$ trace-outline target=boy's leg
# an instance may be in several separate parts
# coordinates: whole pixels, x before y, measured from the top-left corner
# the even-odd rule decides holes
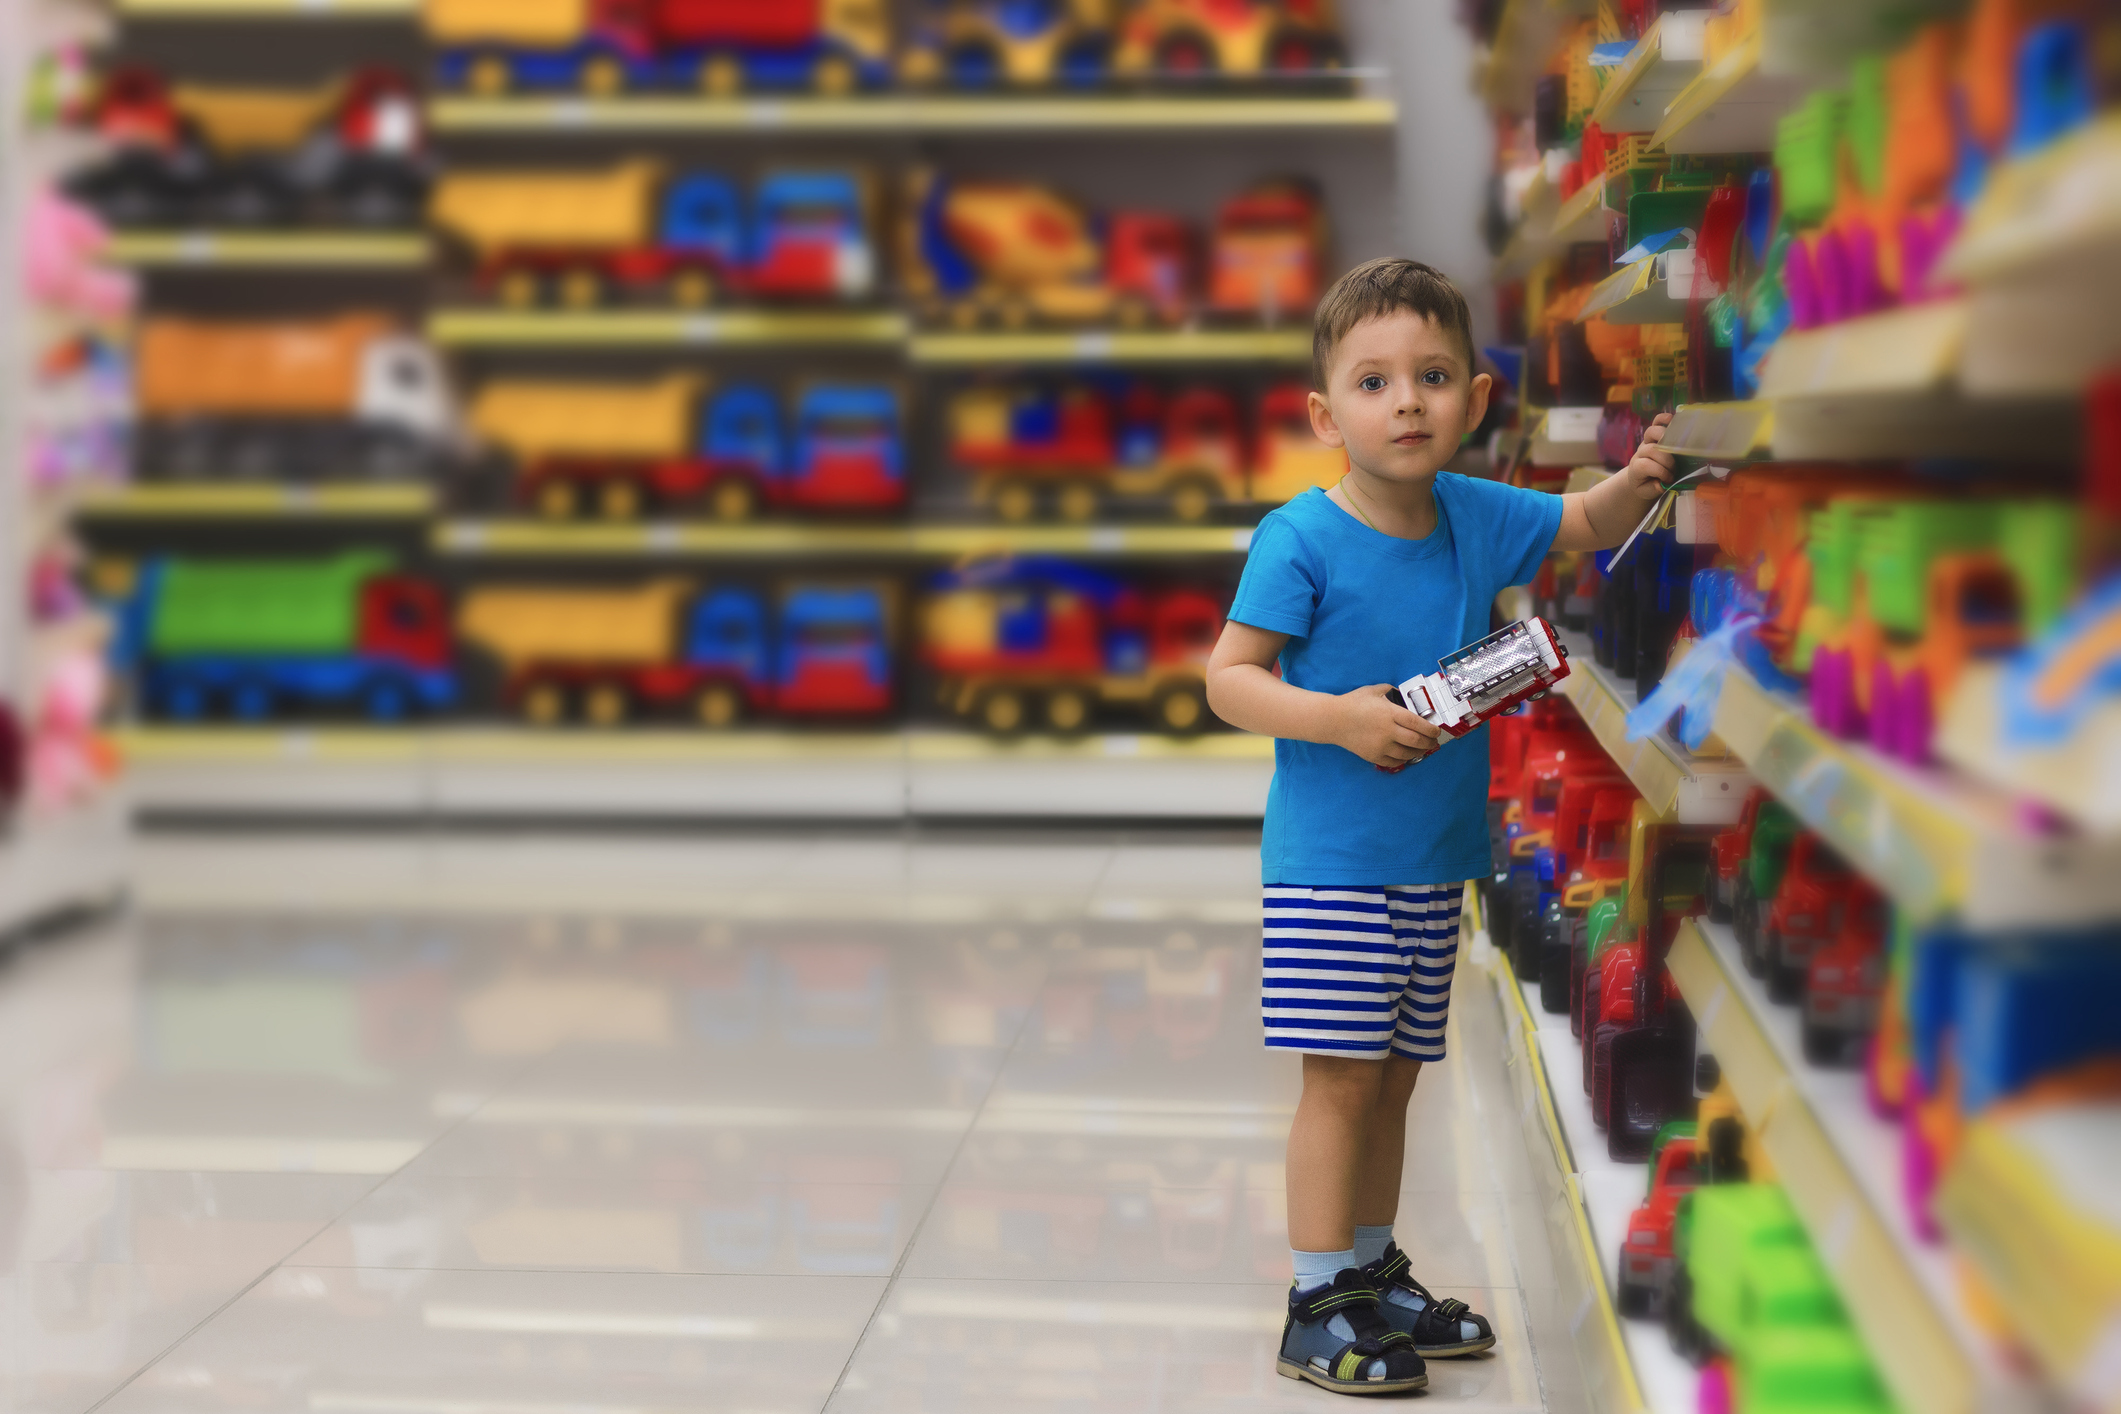
[[[1367,1160],[1369,1130],[1376,1120],[1388,1062],[1308,1053],[1303,1055],[1302,1091],[1287,1143],[1286,1182],[1291,1247],[1301,1252],[1324,1253],[1351,1249],[1358,1212],[1359,1179]]]
[[[1381,1073],[1373,1107],[1363,1126],[1363,1149],[1354,1184],[1354,1225],[1390,1228],[1396,1218],[1403,1177],[1408,1107],[1423,1063],[1395,1053],[1377,1067]]]

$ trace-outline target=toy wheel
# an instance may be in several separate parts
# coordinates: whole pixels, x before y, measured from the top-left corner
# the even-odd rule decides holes
[[[695,716],[700,725],[711,730],[727,729],[738,723],[744,715],[744,698],[735,686],[727,683],[711,683],[701,689],[694,700]]]
[[[709,510],[715,520],[726,523],[738,523],[750,519],[757,508],[757,491],[748,481],[732,478],[717,483],[710,494]]]
[[[599,512],[604,519],[611,521],[631,521],[639,518],[643,505],[643,497],[640,487],[630,480],[619,479],[607,482],[600,488],[598,500]]]
[[[585,267],[566,271],[559,283],[559,301],[564,308],[575,310],[593,309],[602,299],[603,281],[599,272]]]
[[[404,686],[396,681],[385,680],[372,685],[366,696],[366,713],[371,720],[383,723],[394,723],[402,721],[410,715],[410,701]]]
[[[206,717],[209,707],[209,698],[206,689],[199,683],[189,680],[172,683],[159,694],[161,711],[169,719],[181,722],[196,722]]]
[[[274,705],[274,695],[270,686],[264,682],[248,681],[238,685],[232,694],[230,701],[232,715],[244,722],[263,722],[271,717]]]
[[[1197,479],[1188,479],[1174,486],[1170,494],[1170,506],[1175,519],[1190,524],[1205,520],[1213,508],[1216,498],[1216,490],[1210,483]]]
[[[567,713],[566,693],[557,683],[541,682],[530,686],[524,694],[521,703],[522,716],[533,725],[545,727],[557,726],[565,720]]]
[[[583,717],[592,727],[609,728],[623,724],[630,715],[631,705],[628,695],[623,687],[614,683],[596,683],[584,694]]]
[[[994,487],[992,498],[995,511],[1001,520],[1014,524],[1026,523],[1033,518],[1037,507],[1036,491],[1032,484],[1021,479],[1011,478],[1001,482]]]
[[[1624,1315],[1635,1317],[1645,1317],[1650,1314],[1651,1302],[1651,1291],[1638,1283],[1624,1282],[1619,1286],[1617,1304],[1619,1311]]]
[[[997,308],[997,320],[1005,330],[1019,331],[1029,328],[1033,321],[1033,310],[1028,301],[1017,297],[1012,297],[1002,301]]]
[[[740,93],[744,86],[744,71],[740,60],[730,54],[715,54],[704,60],[699,72],[699,86],[707,94],[714,97],[732,97]]]
[[[578,503],[577,491],[574,485],[565,480],[547,480],[537,488],[536,505],[540,515],[549,520],[569,520],[576,515]]]
[[[858,85],[859,75],[852,61],[840,54],[828,54],[820,59],[813,68],[812,83],[814,90],[821,95],[837,97],[853,93]]]
[[[539,302],[541,294],[540,281],[534,272],[526,270],[510,270],[500,278],[497,288],[498,299],[503,306],[514,309],[526,309],[535,307]]]
[[[1802,1049],[1806,1060],[1815,1066],[1834,1067],[1843,1064],[1844,1050],[1841,1034],[1806,1019],[1801,1026]]]
[[[1157,64],[1163,74],[1187,77],[1195,77],[1213,73],[1217,66],[1214,48],[1204,36],[1189,32],[1181,32],[1166,37],[1157,47]]]
[[[1209,714],[1203,690],[1197,684],[1169,687],[1155,698],[1154,713],[1158,725],[1167,732],[1183,735],[1195,733],[1204,726]]]
[[[475,59],[469,67],[466,78],[466,86],[473,94],[489,97],[504,95],[512,86],[512,68],[505,56],[486,54]]]
[[[1101,499],[1097,485],[1082,481],[1072,481],[1062,485],[1057,492],[1057,510],[1060,518],[1071,523],[1080,524],[1090,522],[1097,514]]]
[[[953,328],[963,331],[977,330],[981,326],[983,311],[976,302],[965,300],[952,303],[947,310],[947,320]]]
[[[1043,717],[1046,726],[1056,734],[1073,735],[1087,729],[1093,712],[1089,696],[1082,688],[1062,687],[1048,693],[1043,704]]]
[[[620,94],[626,86],[625,71],[618,59],[609,55],[597,55],[584,64],[580,74],[580,83],[584,92],[594,97],[610,97]]]
[[[1023,729],[1029,714],[1023,694],[1015,689],[999,688],[991,691],[981,700],[978,711],[982,725],[991,733],[1002,736],[1013,735]]]
[[[691,309],[704,308],[713,302],[716,294],[716,282],[712,273],[704,269],[694,268],[680,271],[671,280],[669,290],[671,302],[680,308]]]

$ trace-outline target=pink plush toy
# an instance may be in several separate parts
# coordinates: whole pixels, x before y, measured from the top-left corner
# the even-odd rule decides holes
[[[31,200],[25,228],[24,275],[27,291],[39,302],[95,320],[116,321],[129,317],[136,299],[136,282],[127,275],[106,269],[96,262],[109,240],[106,230],[93,214],[69,202],[47,187],[38,189]]]
[[[90,650],[67,655],[51,668],[38,703],[29,747],[28,778],[30,800],[47,809],[90,799],[116,772],[114,749],[98,732],[95,725],[105,696],[106,674],[102,659]]]

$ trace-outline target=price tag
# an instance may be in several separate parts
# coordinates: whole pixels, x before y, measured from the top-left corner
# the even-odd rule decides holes
[[[194,232],[179,237],[176,253],[179,260],[187,263],[202,264],[212,262],[218,254],[219,244],[217,239],[212,233]]]
[[[444,531],[443,542],[447,549],[460,551],[475,552],[485,549],[489,542],[488,528],[483,523],[460,523],[447,526]]]
[[[1118,527],[1100,526],[1091,528],[1089,532],[1089,547],[1093,552],[1106,553],[1117,553],[1125,547],[1125,531]]]
[[[710,314],[688,316],[681,327],[681,334],[684,341],[699,344],[719,342],[726,334],[727,322],[723,316]]]
[[[310,512],[318,507],[320,498],[317,487],[306,485],[287,485],[282,488],[282,501],[285,509],[296,512]]]
[[[787,126],[790,119],[790,109],[786,102],[775,100],[756,100],[745,104],[744,117],[749,126],[761,128],[778,128]]]
[[[674,552],[683,548],[683,526],[672,522],[658,522],[644,528],[643,537],[645,547],[653,551],[664,553]]]
[[[1232,544],[1231,548],[1238,552],[1248,552],[1255,532],[1248,528],[1234,531],[1231,536]]]
[[[1135,757],[1140,755],[1142,750],[1142,741],[1139,736],[1133,735],[1112,734],[1104,736],[1101,740],[1103,754],[1109,757]]]
[[[1087,359],[1102,359],[1111,357],[1115,350],[1115,340],[1112,334],[1105,332],[1086,332],[1076,335],[1074,342],[1074,352],[1077,357]]]
[[[593,109],[587,101],[580,99],[564,99],[553,102],[548,109],[549,119],[553,126],[568,128],[579,128],[589,126]]]

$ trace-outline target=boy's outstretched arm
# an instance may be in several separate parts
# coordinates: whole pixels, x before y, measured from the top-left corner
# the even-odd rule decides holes
[[[1627,466],[1592,490],[1564,495],[1563,519],[1552,546],[1555,551],[1587,551],[1619,547],[1647,512],[1648,505],[1660,495],[1675,472],[1676,456],[1660,446],[1672,415],[1661,413],[1645,431],[1641,445]]]
[[[1416,714],[1387,700],[1392,684],[1378,683],[1339,696],[1295,687],[1271,671],[1289,635],[1229,620],[1217,644],[1208,667],[1206,687],[1210,706],[1226,723],[1256,734],[1340,746],[1382,769],[1395,770],[1431,754],[1441,741],[1438,729]]]

